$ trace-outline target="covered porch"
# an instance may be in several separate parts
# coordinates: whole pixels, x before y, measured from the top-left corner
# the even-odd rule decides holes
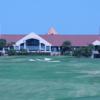
[[[14,47],[15,49],[21,51],[19,50],[23,50],[23,49],[28,51],[29,52],[37,52],[35,51],[44,52],[51,52],[51,44],[49,43],[45,40],[39,36],[33,33],[30,34],[26,36],[22,39],[17,42],[16,43]]]

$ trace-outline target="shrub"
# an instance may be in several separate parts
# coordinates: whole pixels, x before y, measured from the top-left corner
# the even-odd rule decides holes
[[[28,55],[28,54],[27,50],[23,49],[21,51],[17,51],[16,54],[17,55]]]
[[[16,51],[13,49],[9,50],[7,51],[9,52],[7,52],[9,56],[16,55]]]
[[[71,55],[78,57],[82,56],[81,55],[81,51],[80,48],[75,48],[77,49],[73,50],[73,54]]]
[[[80,57],[90,57],[92,54],[92,48],[89,46],[85,47],[76,48],[73,52],[73,56]]]
[[[92,50],[88,47],[83,47],[82,49],[81,47],[82,56],[86,57],[90,57],[92,53]]]

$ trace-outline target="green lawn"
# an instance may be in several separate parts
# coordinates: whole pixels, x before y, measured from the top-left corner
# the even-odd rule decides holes
[[[14,57],[0,57],[0,100],[100,100],[100,59],[75,58],[67,57],[59,57],[61,56],[56,57],[52,57],[48,56],[48,58],[50,58],[55,61],[55,62],[49,62],[42,60],[44,61],[38,61],[40,59],[40,60],[45,58],[45,56],[39,57],[41,56],[18,56]],[[36,61],[29,61],[29,59],[31,59],[38,60]],[[61,61],[60,62],[56,62],[57,61]]]

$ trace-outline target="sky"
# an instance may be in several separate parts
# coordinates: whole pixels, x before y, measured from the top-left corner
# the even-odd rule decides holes
[[[38,34],[46,34],[48,31],[50,27],[54,27],[60,35],[61,34],[100,34],[100,0],[0,0],[0,33],[7,34],[24,34],[32,32],[34,32]]]

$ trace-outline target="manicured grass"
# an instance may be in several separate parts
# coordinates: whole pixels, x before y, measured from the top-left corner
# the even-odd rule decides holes
[[[0,100],[100,100],[100,59],[80,58],[76,58],[60,56],[56,57],[45,56],[39,57],[41,56],[14,56],[10,57],[0,57]],[[59,61],[61,62],[57,62],[37,61],[32,61],[34,62],[29,61],[29,59],[33,59],[36,60],[40,59],[44,59],[46,57],[50,58],[53,60]]]

